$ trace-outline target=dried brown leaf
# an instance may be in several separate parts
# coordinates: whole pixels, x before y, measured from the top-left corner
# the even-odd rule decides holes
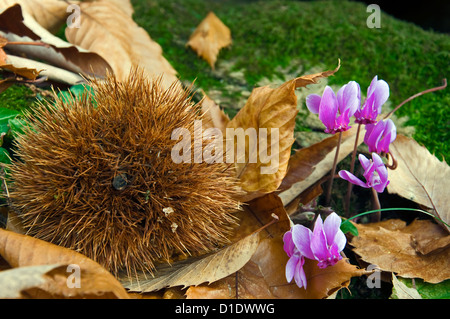
[[[437,283],[450,278],[450,248],[439,250],[431,254],[424,255],[417,252],[414,247],[413,240],[413,236],[419,232],[428,233],[430,230],[433,235],[435,229],[432,222],[428,220],[423,221],[417,220],[407,226],[401,222],[393,224],[384,222],[364,225],[356,224],[359,233],[360,234],[352,239],[351,244],[354,248],[354,252],[360,256],[366,262],[377,265],[380,269],[385,271],[394,272],[399,276],[406,278],[421,278],[430,283]],[[433,236],[435,240],[440,236]]]
[[[24,12],[26,12],[30,15],[44,28],[53,33],[57,32],[64,23],[68,14],[66,11],[69,4],[68,2],[57,0],[0,0],[0,12],[9,7],[15,4],[19,4]]]
[[[147,32],[136,24],[131,17],[116,5],[107,1],[81,2],[80,7],[83,13],[83,21],[80,28],[66,28],[65,34],[68,41],[85,49],[98,54],[104,58],[109,64],[119,80],[123,80],[127,78],[132,68],[138,66],[144,70],[146,74],[152,77],[163,75],[162,82],[163,87],[168,88],[173,82],[177,81],[176,72],[169,63],[163,56],[161,46],[150,38]]]
[[[231,245],[218,251],[218,252],[197,258],[191,258],[177,262],[171,265],[165,264],[157,268],[153,278],[152,275],[143,273],[137,276],[136,281],[131,281],[126,275],[119,278],[124,286],[131,291],[148,292],[159,290],[168,287],[181,286],[185,287],[199,284],[207,282],[213,282],[219,280],[240,269],[251,257],[258,245],[259,239],[259,234],[251,234]]]
[[[424,147],[419,145],[415,140],[399,134],[396,139],[391,145],[390,150],[399,163],[397,169],[389,171],[389,177],[390,183],[387,188],[390,193],[397,194],[405,198],[432,209],[434,215],[450,225],[450,198],[448,195],[448,191],[450,180],[450,168],[446,162],[441,162]],[[443,227],[450,231],[448,226],[443,225]]]
[[[111,274],[98,264],[92,260],[72,250],[51,244],[35,238],[5,230],[0,229],[0,255],[7,261],[10,266],[15,268],[31,266],[48,265],[61,265],[61,267],[54,268],[51,272],[52,280],[46,280],[44,286],[39,286],[33,293],[33,297],[55,297],[62,298],[103,296],[105,298],[128,298],[127,293],[117,280]],[[81,288],[69,288],[67,284],[68,277],[71,273],[67,271],[67,265],[71,264],[79,266],[81,283]]]
[[[191,47],[196,53],[207,61],[213,70],[217,59],[220,49],[229,46],[232,42],[230,29],[212,12],[209,12],[208,14],[197,27],[191,35],[187,45]]]
[[[235,150],[234,154],[236,174],[240,179],[241,188],[248,194],[242,200],[247,201],[277,190],[286,174],[290,159],[291,149],[294,139],[295,118],[297,114],[297,98],[295,94],[295,88],[317,82],[320,78],[332,75],[340,68],[339,64],[336,69],[311,75],[306,75],[286,82],[276,89],[265,87],[260,87],[253,90],[245,105],[227,125],[227,129],[233,129],[235,134],[241,129],[246,132],[250,129],[256,129],[256,141],[250,141],[246,139],[245,146],[238,138],[234,143]],[[227,136],[225,141],[235,141],[234,136]],[[275,137],[278,129],[278,140],[272,141],[272,133]],[[265,153],[268,157],[263,162],[260,155]],[[260,129],[267,133],[266,137],[262,137]],[[226,148],[227,156],[230,151],[229,147]],[[244,156],[240,154],[240,150],[245,152]],[[251,157],[256,155],[256,161]]]
[[[78,74],[80,73],[86,76],[95,75],[99,77],[105,76],[107,72],[112,70],[109,64],[98,54],[81,49],[54,36],[41,26],[30,16],[26,13],[23,13],[19,5],[14,5],[3,12],[0,16],[0,34],[6,38],[11,42],[41,42],[49,44],[45,46],[25,45],[12,45],[8,47],[11,52],[21,55],[25,54],[30,58],[42,60],[52,65],[60,67]]]

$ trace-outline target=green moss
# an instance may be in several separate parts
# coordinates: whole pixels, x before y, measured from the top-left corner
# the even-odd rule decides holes
[[[22,112],[22,110],[29,108],[32,104],[36,102],[36,98],[34,92],[30,89],[24,85],[15,84],[10,87],[0,94],[0,108],[6,108],[17,111]]]
[[[284,74],[279,72],[279,67],[306,70],[317,65],[323,65],[325,69],[334,68],[339,57],[342,63],[340,71],[329,80],[331,84],[344,84],[351,80],[358,81],[364,92],[375,74],[387,81],[391,89],[390,103],[394,106],[413,94],[441,84],[441,80],[449,74],[450,39],[448,35],[426,31],[412,24],[395,19],[385,13],[381,14],[381,29],[369,29],[366,24],[368,15],[365,4],[343,1],[314,1],[310,2],[292,1],[217,1],[210,0],[154,1],[133,0],[135,21],[147,30],[153,39],[161,45],[165,56],[179,73],[181,79],[187,81],[196,80],[196,84],[206,91],[221,90],[237,101],[243,97],[237,92],[227,92],[227,87],[236,80],[229,74],[242,69],[245,83],[239,83],[243,90],[250,90],[263,78],[273,79],[282,78]],[[427,146],[430,151],[448,158],[450,153],[447,130],[450,120],[448,90],[422,96],[403,106],[396,114],[400,116],[410,116],[409,124],[416,126],[415,139]],[[190,49],[185,46],[191,33],[209,11],[213,11],[231,29],[233,40],[232,46],[221,51],[214,71]]]

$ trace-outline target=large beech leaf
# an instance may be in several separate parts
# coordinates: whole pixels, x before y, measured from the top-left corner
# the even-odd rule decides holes
[[[389,177],[390,183],[387,190],[391,193],[396,194],[432,209],[434,215],[450,225],[450,196],[448,196],[448,189],[450,186],[450,168],[446,162],[441,162],[424,147],[420,145],[414,140],[399,134],[396,139],[390,146],[390,150],[399,163],[397,169],[389,171]],[[444,225],[449,232],[449,227]]]
[[[212,12],[209,12],[205,19],[199,24],[190,37],[187,46],[189,46],[200,56],[208,62],[213,69],[219,53],[220,49],[229,46],[232,42],[230,29]]]
[[[437,283],[450,278],[450,250],[448,246],[440,247],[425,255],[420,252],[420,247],[429,242],[432,242],[448,236],[445,231],[429,220],[416,220],[407,227],[405,222],[398,220],[388,220],[383,222],[364,225],[360,224],[356,224],[359,235],[352,239],[351,244],[354,248],[354,252],[360,256],[364,261],[378,266],[382,270],[396,273],[399,276],[406,278],[421,278],[430,283]]]
[[[222,249],[215,253],[197,258],[191,258],[177,262],[171,265],[165,264],[155,270],[154,278],[151,274],[145,273],[139,274],[135,281],[130,281],[127,275],[119,278],[125,288],[127,288],[131,291],[150,292],[162,289],[168,287],[181,286],[185,287],[194,285],[198,285],[206,282],[210,283],[221,279],[239,270],[251,257],[258,246],[259,238],[259,234],[255,233],[247,236],[233,244]]]
[[[126,79],[133,67],[139,66],[144,72],[150,76],[158,76],[163,75],[162,84],[165,88],[169,87],[173,82],[177,81],[176,72],[162,54],[162,49],[160,45],[151,39],[147,32],[136,24],[133,20],[130,15],[123,11],[118,5],[113,2],[105,1],[97,1],[93,2],[84,2],[80,4],[83,19],[80,28],[66,28],[65,34],[68,41],[85,49],[98,54],[104,58],[110,65],[119,80]]]
[[[297,98],[295,94],[296,88],[315,83],[321,78],[332,75],[340,68],[339,64],[336,69],[315,74],[303,76],[286,82],[274,90],[268,86],[255,88],[252,92],[245,105],[227,125],[226,142],[234,141],[234,159],[236,174],[239,178],[241,187],[247,194],[242,200],[247,201],[277,190],[286,174],[291,152],[291,147],[294,141],[295,118],[297,114]],[[228,134],[229,128],[236,136],[239,129],[245,131],[253,128],[256,132],[256,140],[251,141],[246,137],[245,145],[237,138]],[[262,160],[261,153],[265,154],[271,158]],[[278,130],[278,140],[272,137]],[[260,135],[261,131],[266,132],[266,136]],[[230,149],[227,145],[226,150],[228,156]]]
[[[62,247],[31,237],[2,229],[0,229],[0,255],[11,267],[19,269],[22,267],[48,265],[53,265],[51,269],[35,268],[34,276],[39,278],[46,274],[47,276],[38,286],[32,287],[33,283],[29,283],[27,290],[29,296],[39,298],[44,297],[67,298],[91,298],[95,297],[112,298],[128,298],[127,293],[117,280],[107,271],[97,263],[87,257],[67,248]],[[67,265],[77,265],[81,271],[80,276],[81,284],[81,288],[70,288],[67,284],[68,277],[72,273],[67,271]],[[29,288],[35,288],[33,293],[29,292]]]

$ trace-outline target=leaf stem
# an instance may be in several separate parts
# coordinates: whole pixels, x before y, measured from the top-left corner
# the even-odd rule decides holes
[[[331,199],[332,183],[333,185],[334,176],[336,171],[338,156],[342,139],[342,132],[339,132],[338,143],[337,141],[336,151],[335,155],[332,169],[330,179],[327,190],[325,203],[327,207],[329,204]]]

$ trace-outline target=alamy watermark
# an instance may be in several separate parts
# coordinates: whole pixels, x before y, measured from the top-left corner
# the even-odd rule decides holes
[[[226,128],[225,133],[225,139],[222,131],[217,128],[208,128],[203,131],[202,124],[202,120],[195,120],[193,136],[188,128],[177,128],[172,132],[171,139],[178,141],[171,150],[171,157],[174,163],[200,163],[205,162],[209,164],[216,163],[252,163],[269,164],[260,166],[260,174],[273,174],[277,172],[279,167],[279,128],[260,128],[257,130],[251,127],[244,130],[243,128]],[[212,141],[204,146],[204,141]]]
[[[381,28],[381,17],[380,12],[381,14],[380,6],[376,4],[371,4],[367,6],[366,12],[371,13],[368,17],[366,21],[366,24],[368,28]]]
[[[66,269],[66,272],[71,274],[67,277],[66,283],[68,288],[81,288],[81,270],[79,265],[75,264],[69,264]]]
[[[71,4],[67,7],[66,12],[68,13],[72,13],[67,17],[66,22],[68,28],[80,28],[81,26],[81,11],[80,6],[79,6],[75,4]]]
[[[381,271],[378,266],[374,264],[371,264],[367,266],[367,270],[370,271],[374,271],[372,274],[368,275],[366,282],[368,288],[381,288]]]

